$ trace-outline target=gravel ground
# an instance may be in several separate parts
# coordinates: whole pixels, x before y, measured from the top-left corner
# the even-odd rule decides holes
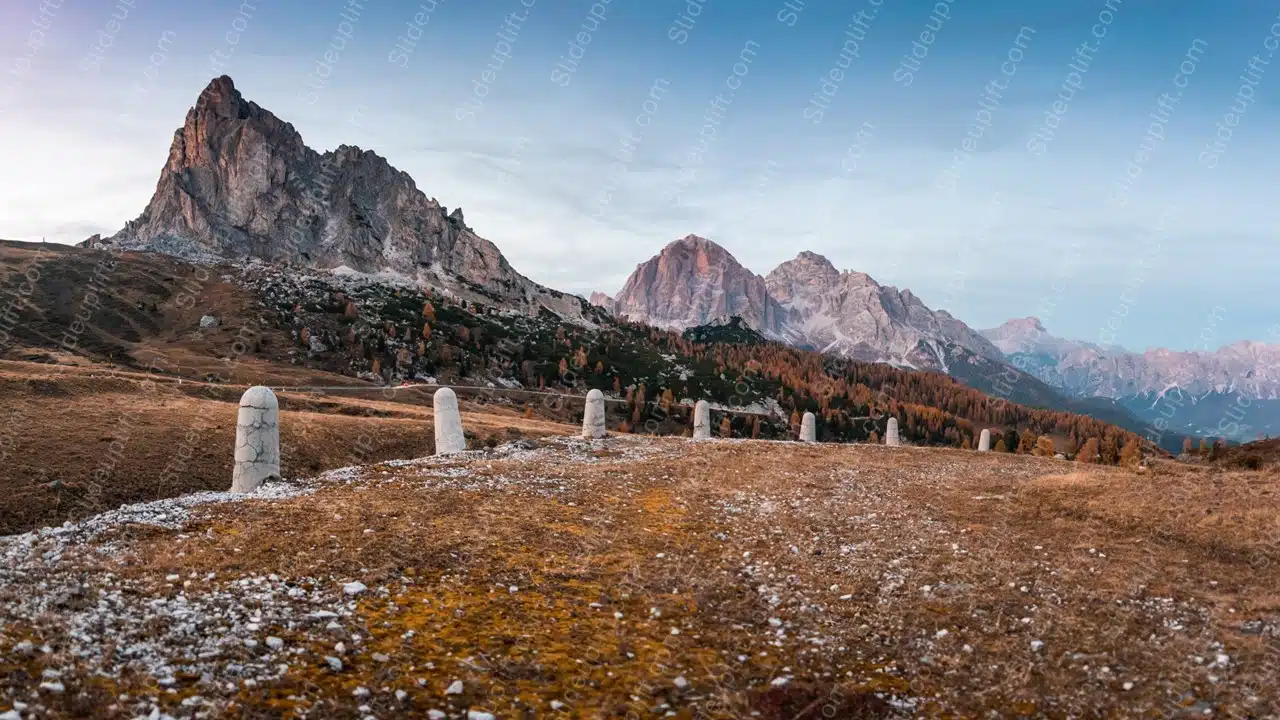
[[[588,717],[1063,717],[1276,716],[1277,604],[1275,571],[1255,561],[1270,552],[1268,541],[1218,525],[1204,531],[1205,519],[1239,512],[1222,493],[1211,503],[1184,496],[1195,525],[1150,513],[1132,497],[1175,503],[1171,490],[1203,481],[1174,474],[1144,477],[1045,459],[950,450],[723,440],[704,442],[622,436],[594,442],[563,438],[523,441],[449,457],[387,462],[272,484],[252,496],[206,493],[122,508],[81,522],[0,539],[0,717]],[[1273,489],[1270,475],[1248,479]]]

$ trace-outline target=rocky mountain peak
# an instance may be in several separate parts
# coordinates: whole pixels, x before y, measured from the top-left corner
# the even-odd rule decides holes
[[[764,279],[743,267],[731,253],[711,240],[690,234],[665,246],[658,254],[638,266],[614,300],[615,312],[622,317],[660,327],[679,329],[725,321],[736,314],[754,329],[767,333],[777,332],[781,317],[781,307],[769,296]]]
[[[1062,341],[1049,335],[1038,316],[1012,319],[995,328],[981,331],[984,336],[990,340],[1003,352],[1007,354],[1044,352],[1057,350]]]
[[[232,78],[226,75],[222,75],[213,79],[199,95],[194,109],[198,112],[210,112],[225,117],[246,117],[249,110],[248,104],[235,86]]]
[[[616,298],[615,311],[621,316],[663,327],[681,329],[722,322],[734,315],[741,316],[752,328],[801,346],[812,347],[856,358],[943,370],[965,352],[1004,363],[1003,355],[990,342],[945,312],[934,313],[910,292],[880,285],[863,272],[839,272],[825,256],[806,250],[761,278],[742,266],[727,250],[707,239],[692,234],[668,245],[657,255],[638,266]]]
[[[667,248],[678,247],[689,247],[693,248],[704,247],[712,247],[723,251],[723,248],[713,241],[695,234],[689,234],[668,244]]]
[[[1047,332],[1040,319],[1035,316],[1027,316],[1029,317],[1012,319],[1000,326],[1000,328],[1012,332],[1034,332],[1043,333]]]
[[[484,302],[531,310],[541,305],[566,317],[581,318],[584,301],[535,284],[515,271],[495,245],[467,228],[460,208],[451,212],[417,189],[413,179],[373,151],[346,144],[322,154],[308,147],[294,127],[242,96],[228,76],[214,78],[200,94],[174,138],[153,197],[144,212],[114,236],[96,243],[172,254],[190,258],[255,258],[325,269],[345,268],[365,273],[387,273]]]

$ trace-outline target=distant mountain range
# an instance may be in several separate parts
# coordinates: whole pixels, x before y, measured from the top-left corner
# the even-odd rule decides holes
[[[676,241],[638,267],[615,297],[595,292],[588,301],[535,283],[516,271],[497,248],[466,225],[460,208],[451,212],[418,189],[411,178],[375,153],[346,145],[322,154],[306,146],[295,127],[245,99],[225,75],[207,85],[175,134],[152,199],[141,215],[109,238],[94,236],[81,244],[88,247],[151,250],[194,260],[247,258],[408,281],[529,314],[546,312],[589,325],[593,304],[626,319],[675,330],[727,322],[734,316],[766,338],[853,359],[947,373],[980,390],[1021,404],[1088,414],[1139,432],[1149,432],[1156,395],[1179,383],[1204,407],[1215,406],[1236,391],[1274,400],[1278,382],[1275,369],[1261,369],[1277,351],[1269,346],[1243,343],[1204,357],[1189,353],[1165,364],[1159,350],[1141,356],[1051,338],[1032,318],[980,333],[943,310],[932,310],[908,290],[881,285],[864,273],[838,270],[823,256],[804,251],[762,277],[745,268],[722,246],[694,234]],[[1177,429],[1200,427],[1189,416],[1172,422]]]
[[[1246,341],[1230,344],[1212,352],[1151,349],[1138,354],[1117,346],[1102,346],[1050,336],[1037,317],[1012,320],[981,333],[1025,371],[1074,397],[1110,399],[1153,424],[1159,420],[1185,433],[1244,441],[1255,439],[1258,434],[1272,435],[1280,428],[1280,346]]]
[[[992,330],[976,331],[944,310],[933,311],[909,291],[881,285],[864,272],[838,271],[826,257],[805,250],[761,277],[740,264],[726,249],[707,239],[691,235],[666,245],[656,256],[638,266],[615,297],[594,293],[590,301],[630,320],[678,330],[737,317],[768,338],[845,357],[948,373],[982,390],[1027,404],[1086,412],[1132,428],[1149,424],[1152,436],[1190,434],[1246,440],[1280,425],[1280,346],[1242,341],[1213,353],[1152,350],[1137,355],[1117,346],[1106,347],[1049,336],[1037,318],[1016,319]]]
[[[594,293],[590,302],[628,320],[674,330],[727,322],[735,316],[765,338],[860,361],[885,363],[903,368],[946,373],[979,390],[1023,405],[1087,414],[1154,438],[1160,434],[1122,406],[1090,398],[1071,398],[1037,378],[1016,368],[995,344],[945,311],[933,311],[909,291],[881,285],[864,273],[838,270],[823,256],[806,251],[762,277],[745,268],[726,249],[706,238],[690,235],[666,245],[655,257],[638,265],[616,296]],[[1158,441],[1171,450],[1181,439],[1172,433]]]

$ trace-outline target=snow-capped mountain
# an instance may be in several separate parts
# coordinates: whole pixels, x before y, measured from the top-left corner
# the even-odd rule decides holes
[[[1242,392],[1253,398],[1280,399],[1280,346],[1248,341],[1237,342],[1212,352],[1150,349],[1138,354],[1115,346],[1105,347],[1049,335],[1037,318],[1031,317],[1009,321],[997,328],[982,331],[983,335],[1009,357],[1026,356],[1032,369],[1027,370],[1048,383],[1077,395],[1118,398],[1135,394],[1158,393],[1174,386],[1193,395]]]
[[[1162,416],[1170,426],[1198,434],[1221,435],[1234,439],[1252,439],[1258,432],[1269,434],[1280,428],[1280,346],[1242,340],[1214,351],[1177,351],[1153,348],[1137,354],[1116,346],[1102,346],[1051,336],[1036,317],[1014,319],[996,328],[981,331],[1020,368],[1073,397],[1097,397],[1111,399],[1150,421]]]
[[[373,152],[346,145],[322,154],[308,147],[294,127],[241,95],[228,76],[217,77],[203,90],[174,136],[152,199],[142,214],[110,238],[91,237],[83,246],[151,250],[189,258],[257,258],[271,262],[395,277],[533,312],[543,306],[567,318],[582,318],[586,301],[534,283],[516,271],[493,243],[477,235],[465,222],[460,208],[451,212],[417,188],[412,178]]]

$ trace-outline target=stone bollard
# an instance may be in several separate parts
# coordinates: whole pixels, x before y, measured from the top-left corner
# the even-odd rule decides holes
[[[261,386],[250,387],[242,396],[238,411],[231,492],[246,493],[255,491],[268,479],[280,479],[280,451],[278,402],[271,388]]]
[[[693,439],[698,440],[710,439],[710,412],[709,403],[703,399],[696,402],[694,410],[694,418]]]
[[[981,432],[978,447],[978,452],[985,452],[990,451],[990,442],[991,434],[989,429],[983,429]]]
[[[812,443],[816,442],[816,418],[812,412],[806,412],[803,416],[800,431],[800,441],[808,443]]]
[[[885,446],[896,447],[900,445],[898,427],[898,423],[896,417],[890,417],[887,422],[887,426],[885,436]]]
[[[458,401],[455,393],[452,389],[445,387],[437,390],[433,396],[433,403],[435,434],[435,455],[445,455],[466,451],[466,443],[459,411]]]
[[[587,395],[583,421],[582,438],[587,440],[604,438],[607,433],[605,414],[605,403],[603,393],[597,389],[591,389]]]

